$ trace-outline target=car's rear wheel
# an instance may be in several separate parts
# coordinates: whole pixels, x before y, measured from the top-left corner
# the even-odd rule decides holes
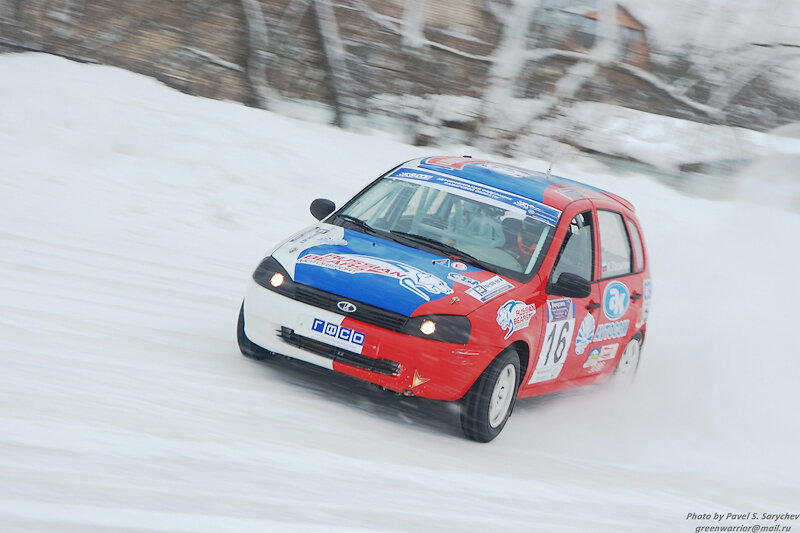
[[[630,340],[622,354],[613,375],[614,382],[621,385],[629,385],[634,379],[640,361],[641,355],[642,334],[639,332]]]
[[[241,353],[247,357],[258,360],[264,360],[273,356],[273,354],[250,341],[247,337],[244,330],[244,316],[243,312],[244,304],[243,302],[239,312],[237,328],[237,340]]]
[[[490,364],[463,398],[461,414],[461,426],[466,437],[479,442],[488,442],[495,438],[502,430],[512,412],[518,391],[520,368],[519,356],[515,350],[509,348],[504,351]]]

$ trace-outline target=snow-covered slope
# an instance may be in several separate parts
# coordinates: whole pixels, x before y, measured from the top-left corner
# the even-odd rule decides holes
[[[685,520],[688,512],[796,512],[800,497],[797,408],[800,404],[795,275],[800,216],[768,207],[687,198],[648,179],[610,177],[588,159],[564,162],[558,172],[626,195],[637,205],[649,246],[655,290],[650,332],[637,382],[629,391],[598,389],[521,401],[500,438],[485,446],[462,439],[454,407],[394,397],[354,381],[294,363],[257,364],[240,356],[235,339],[236,315],[246,281],[262,254],[277,240],[312,221],[307,206],[314,197],[326,196],[341,202],[381,172],[422,151],[375,136],[357,135],[236,105],[189,97],[127,72],[39,55],[0,55],[0,311],[0,531],[186,531],[692,531],[711,522]],[[516,162],[540,168],[542,161]]]

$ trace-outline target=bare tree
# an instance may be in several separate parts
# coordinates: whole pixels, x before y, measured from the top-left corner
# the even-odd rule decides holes
[[[269,43],[268,36],[268,30],[259,0],[241,0],[248,34],[248,55],[246,72],[259,106],[264,109],[269,109],[272,93],[268,83],[267,74],[268,47]]]
[[[347,56],[344,43],[341,37],[334,9],[329,0],[314,0],[313,3],[324,51],[325,60],[331,75],[331,90],[334,102],[335,124],[340,127],[345,126],[345,109],[351,113],[358,113],[359,106],[351,92],[354,85],[347,66]]]
[[[531,25],[543,11],[538,0],[473,0],[500,29],[499,39],[489,54],[477,54],[459,47],[458,41],[442,42],[429,37],[426,28],[426,0],[406,0],[401,6],[400,17],[393,17],[375,10],[373,0],[319,0],[291,0],[270,33],[264,20],[260,0],[242,0],[248,28],[249,43],[248,76],[261,106],[267,108],[274,93],[267,80],[268,61],[278,61],[279,54],[270,52],[270,37],[274,51],[290,47],[305,14],[310,10],[313,14],[323,60],[329,75],[329,88],[336,125],[346,125],[348,116],[362,112],[364,105],[358,98],[359,89],[349,67],[355,59],[349,49],[353,44],[347,34],[343,34],[337,16],[337,8],[356,12],[381,31],[395,35],[401,44],[397,52],[411,67],[418,61],[431,61],[433,50],[488,66],[486,79],[476,81],[482,86],[481,102],[478,106],[474,141],[491,150],[503,150],[509,141],[529,131],[540,118],[562,111],[573,103],[582,89],[601,74],[615,71],[626,74],[654,92],[675,102],[678,106],[714,121],[722,121],[733,97],[761,73],[798,52],[783,45],[762,46],[760,51],[749,46],[744,62],[723,54],[706,61],[698,56],[696,65],[683,78],[671,79],[625,61],[618,17],[618,6],[614,0],[597,0],[596,37],[588,50],[528,46]],[[563,70],[552,83],[552,89],[541,93],[535,98],[521,98],[518,94],[528,72],[535,72],[539,65],[552,65],[556,60]],[[426,117],[427,123],[418,125],[426,131],[425,137],[436,137],[437,115],[424,107],[406,116]],[[412,97],[405,100],[419,106],[434,106],[439,100],[414,88],[405,87]],[[726,73],[719,83],[708,78],[711,71]],[[699,83],[712,86],[709,91],[699,93],[691,89]],[[447,93],[447,87],[441,87],[438,94]],[[697,94],[704,94],[704,101],[698,99]]]

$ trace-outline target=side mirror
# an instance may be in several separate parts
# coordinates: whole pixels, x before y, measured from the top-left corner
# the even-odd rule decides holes
[[[591,285],[590,281],[576,274],[567,272],[562,272],[555,283],[549,283],[546,292],[552,295],[579,298],[587,298],[591,293]]]
[[[313,216],[318,220],[322,220],[332,213],[335,209],[335,205],[333,201],[324,198],[320,198],[313,201],[310,206],[310,211]]]

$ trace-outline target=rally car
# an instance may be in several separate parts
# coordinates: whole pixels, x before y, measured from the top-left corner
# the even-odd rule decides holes
[[[311,203],[311,213],[320,221],[279,244],[256,268],[244,299],[238,321],[238,343],[245,356],[262,359],[279,354],[347,374],[401,394],[460,403],[462,432],[470,439],[487,443],[501,432],[518,398],[606,381],[630,379],[637,368],[646,331],[652,288],[642,232],[631,203],[616,195],[585,184],[544,173],[465,156],[424,158],[400,164],[373,182],[337,211],[332,201],[318,198]]]

